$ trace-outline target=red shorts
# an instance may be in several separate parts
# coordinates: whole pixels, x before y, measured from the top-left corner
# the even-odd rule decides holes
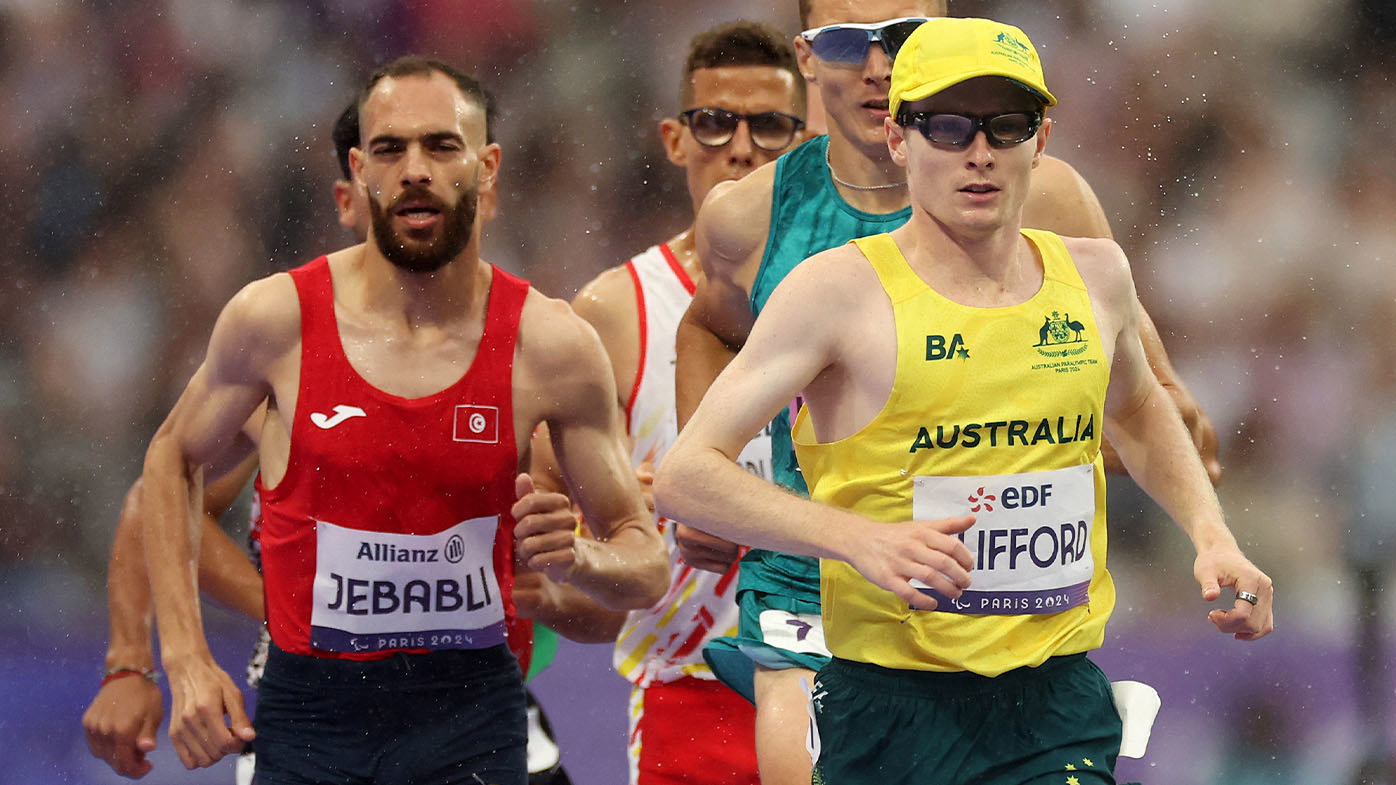
[[[755,748],[755,709],[749,702],[719,681],[687,677],[668,683],[653,683],[648,688],[632,690],[630,713],[629,761],[631,785],[759,785]]]

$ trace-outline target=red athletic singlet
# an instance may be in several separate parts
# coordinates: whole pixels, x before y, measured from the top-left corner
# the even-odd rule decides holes
[[[375,389],[350,366],[338,334],[329,261],[323,257],[290,273],[298,291],[302,323],[301,369],[287,469],[281,483],[269,491],[257,480],[263,518],[261,537],[269,630],[276,646],[291,653],[349,659],[379,659],[395,652],[487,647],[506,642],[506,621],[512,622],[514,478],[519,470],[512,407],[512,360],[527,283],[494,267],[483,334],[475,359],[463,377],[439,393],[410,400]]]

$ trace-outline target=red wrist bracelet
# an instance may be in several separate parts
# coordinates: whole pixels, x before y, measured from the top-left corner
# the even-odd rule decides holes
[[[146,679],[152,683],[158,683],[159,679],[159,673],[151,668],[140,668],[120,667],[106,670],[99,687],[104,687],[109,683],[117,679],[134,675],[138,675]]]

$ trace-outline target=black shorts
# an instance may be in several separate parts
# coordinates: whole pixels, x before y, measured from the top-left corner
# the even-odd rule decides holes
[[[304,785],[324,783],[343,785],[523,785],[527,781],[525,694],[517,661],[504,645],[482,650],[457,650],[418,654],[396,654],[384,660],[361,662],[290,654],[272,646],[259,692],[255,720],[257,785]]]

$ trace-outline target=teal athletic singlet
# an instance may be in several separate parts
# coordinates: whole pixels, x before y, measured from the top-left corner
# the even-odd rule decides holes
[[[752,661],[771,667],[804,667],[816,670],[828,659],[823,650],[821,629],[816,643],[805,637],[803,621],[816,625],[819,612],[819,572],[817,559],[754,549],[742,559],[737,600],[742,609],[739,636],[712,640],[704,651],[706,659],[720,679],[752,701]],[[891,231],[903,225],[910,218],[911,206],[886,214],[867,213],[851,206],[838,194],[826,164],[828,137],[820,135],[782,156],[776,162],[768,240],[750,295],[751,312],[758,316],[774,289],[793,268],[808,257],[858,238]],[[773,474],[777,483],[803,496],[809,495],[797,463],[790,436],[790,411],[782,411],[771,423]],[[762,624],[762,613],[781,612],[784,616]],[[795,629],[788,641],[782,633]]]

